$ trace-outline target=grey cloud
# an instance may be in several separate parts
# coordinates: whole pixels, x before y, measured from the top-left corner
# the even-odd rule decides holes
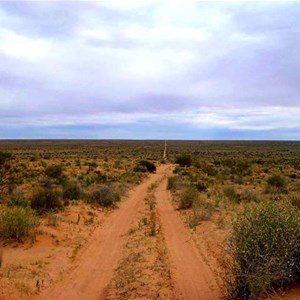
[[[169,121],[180,122],[188,121],[190,112],[206,111],[208,128],[219,127],[219,120],[230,120],[225,125],[236,129],[236,117],[241,121],[251,107],[267,112],[267,107],[278,114],[278,121],[255,117],[239,123],[244,130],[257,127],[262,128],[277,127],[287,119],[287,114],[283,115],[273,107],[299,107],[300,59],[298,55],[300,46],[299,30],[300,26],[300,4],[293,2],[279,3],[267,2],[262,4],[244,3],[197,2],[182,8],[158,2],[134,7],[113,5],[109,2],[24,2],[0,2],[0,16],[5,16],[0,22],[1,26],[0,35],[0,121],[10,119],[19,124],[29,124],[31,117],[34,124],[47,124],[52,118],[74,121],[73,116],[77,116],[78,126],[93,116],[93,122],[101,122],[101,116],[114,115],[128,121],[149,122],[148,114],[159,115]],[[45,52],[36,58],[29,52],[36,42],[42,42]],[[217,108],[223,111],[223,117],[209,118]],[[10,47],[1,51],[1,36]],[[238,116],[230,114],[232,108],[240,109]],[[22,53],[23,38],[30,41]],[[10,53],[11,48],[20,47],[16,53]],[[190,127],[196,122],[187,123]],[[19,37],[18,44],[13,42]]]

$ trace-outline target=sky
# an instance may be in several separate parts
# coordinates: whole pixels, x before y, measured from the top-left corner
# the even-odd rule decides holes
[[[140,139],[244,139],[300,140],[300,1],[192,1],[110,0],[106,1],[0,1],[0,138],[51,138]]]

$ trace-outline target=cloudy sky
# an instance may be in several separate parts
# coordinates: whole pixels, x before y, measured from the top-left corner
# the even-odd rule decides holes
[[[300,140],[300,2],[278,1],[233,1],[229,2],[197,1],[145,1],[141,0],[121,1],[110,0],[101,2],[89,1],[34,1],[0,1],[0,138],[115,138],[160,139],[283,139]]]

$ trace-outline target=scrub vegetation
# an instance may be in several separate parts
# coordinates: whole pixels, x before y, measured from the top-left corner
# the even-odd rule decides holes
[[[221,285],[223,286],[223,297],[227,299],[259,299],[268,297],[295,283],[299,283],[300,261],[300,142],[249,142],[169,141],[167,151],[167,163],[172,169],[173,174],[167,178],[167,188],[171,194],[172,204],[193,235],[193,239],[204,241],[212,251],[212,255],[218,262]],[[59,227],[65,217],[71,214],[73,209],[78,207],[71,223],[73,230],[75,225],[92,226],[97,223],[99,213],[107,215],[120,204],[131,189],[156,172],[156,168],[162,163],[163,143],[159,141],[60,141],[0,141],[0,241],[4,244],[34,242],[36,235],[47,227]],[[161,200],[156,196],[154,202],[149,198],[149,217],[146,222],[150,229],[147,238],[157,236],[160,228],[154,213],[156,204]],[[72,258],[76,255],[81,244],[77,242]]]

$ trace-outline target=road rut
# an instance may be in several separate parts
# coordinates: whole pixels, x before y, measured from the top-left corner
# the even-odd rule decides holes
[[[75,267],[69,272],[65,274],[60,282],[54,284],[47,289],[34,299],[57,300],[61,299],[66,300],[80,300],[84,299],[95,300],[103,299],[106,287],[109,283],[113,275],[113,272],[122,254],[122,247],[126,240],[128,231],[142,201],[147,196],[147,188],[154,182],[162,177],[166,166],[160,166],[158,170],[157,174],[153,174],[141,184],[129,193],[128,199],[121,203],[119,209],[115,211],[93,235],[92,241],[82,253],[80,253],[75,261]]]
[[[178,299],[193,300],[211,300],[220,299],[220,293],[215,279],[215,275],[211,268],[210,268],[194,243],[190,233],[181,220],[171,203],[171,197],[170,192],[166,189],[167,179],[166,179],[161,182],[156,191],[157,207],[162,227],[172,266],[173,279]]]

